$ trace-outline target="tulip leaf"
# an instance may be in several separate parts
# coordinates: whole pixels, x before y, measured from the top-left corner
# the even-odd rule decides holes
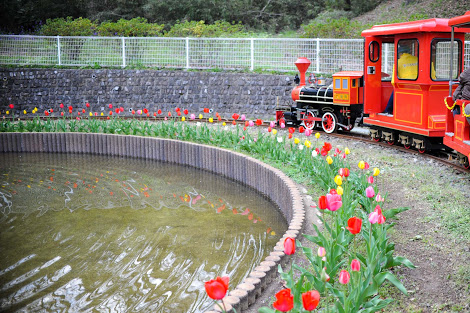
[[[390,219],[395,218],[396,215],[400,213],[410,209],[409,207],[399,207],[392,209],[384,210],[382,214],[387,218],[385,219]]]
[[[392,273],[386,272],[384,273],[380,273],[375,276],[374,279],[378,286],[381,286],[385,280],[387,280],[400,290],[403,294],[407,295],[407,291],[405,287],[403,285]]]
[[[276,311],[268,307],[262,307],[258,309],[258,312],[261,313],[276,313]]]

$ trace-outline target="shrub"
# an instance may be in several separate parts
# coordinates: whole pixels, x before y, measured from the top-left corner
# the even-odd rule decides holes
[[[162,36],[162,33],[164,26],[163,24],[148,23],[147,19],[139,17],[130,20],[120,19],[116,22],[107,21],[100,24],[97,29],[100,36],[114,36],[135,37],[158,36]]]
[[[97,26],[96,22],[93,22],[86,18],[81,18],[73,19],[70,16],[65,19],[63,18],[47,19],[46,24],[42,25],[39,31],[41,35],[48,36],[90,36],[94,34],[96,30]]]
[[[308,38],[349,38],[360,37],[362,30],[367,28],[360,24],[360,23],[348,20],[346,17],[343,17],[338,19],[333,19],[327,18],[325,22],[319,20],[315,20],[307,25],[302,25],[302,32],[301,37]]]
[[[217,21],[213,24],[206,25],[204,21],[185,21],[183,22],[178,22],[174,25],[171,28],[165,35],[169,37],[237,37],[244,37],[248,35],[244,27],[241,23],[231,23],[224,21]]]

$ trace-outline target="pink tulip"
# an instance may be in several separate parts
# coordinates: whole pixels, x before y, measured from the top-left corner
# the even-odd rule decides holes
[[[366,191],[366,196],[369,198],[373,198],[375,196],[375,192],[373,187],[372,186],[368,186],[370,187],[367,187],[365,191]]]
[[[377,202],[383,202],[384,200],[384,198],[379,194],[378,193],[375,199]]]
[[[320,257],[324,257],[326,255],[326,251],[324,247],[319,247],[317,253],[318,256]]]
[[[350,274],[345,270],[341,270],[339,277],[339,282],[342,284],[348,284],[350,279]]]
[[[247,118],[246,117],[243,113],[241,116],[241,120],[243,121]]]
[[[281,128],[285,128],[286,127],[285,123],[281,123],[280,126]]]
[[[273,128],[275,127],[275,122],[273,121],[270,122],[270,127]]]
[[[365,170],[369,169],[369,165],[366,161],[364,164],[364,168]]]
[[[357,259],[353,259],[351,263],[351,271],[355,271],[359,272],[360,270],[360,263]]]
[[[312,130],[308,129],[306,129],[305,132],[305,134],[307,137],[311,135],[312,134]]]
[[[196,117],[195,114],[191,114],[190,117],[191,120],[195,120]]]
[[[249,124],[250,127],[254,126],[254,122],[250,120],[248,124]]]
[[[372,224],[377,224],[375,223],[382,224],[385,222],[386,218],[383,216],[382,211],[379,205],[377,205],[374,211],[375,212],[370,213],[369,216],[369,222]]]
[[[374,182],[374,177],[373,176],[369,176],[368,178],[368,182],[369,184],[373,184]]]
[[[342,205],[342,200],[341,195],[328,193],[326,196],[327,198],[327,209],[331,211],[335,211],[339,209]]]

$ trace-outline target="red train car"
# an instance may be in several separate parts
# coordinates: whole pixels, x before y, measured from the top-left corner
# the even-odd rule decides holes
[[[470,100],[458,100],[454,102],[452,98],[452,89],[449,87],[449,96],[444,99],[444,103],[448,110],[446,112],[446,124],[445,135],[443,141],[445,145],[457,151],[460,163],[466,168],[470,168],[470,125],[469,123],[470,117],[469,113],[465,114],[465,106],[470,105]],[[452,18],[448,21],[448,25],[452,28],[452,38],[455,31],[466,27],[470,29],[470,11],[467,11],[465,15]],[[451,55],[449,67],[450,68],[454,66],[455,58],[463,60],[464,54],[460,47],[452,43],[451,44]],[[452,80],[450,80],[449,86],[452,85]]]
[[[368,30],[363,31],[362,35],[365,39],[364,76],[365,91],[364,112],[370,116],[364,119],[364,123],[369,125],[371,136],[374,140],[384,140],[390,144],[401,143],[407,148],[414,147],[421,152],[434,149],[443,148],[443,139],[446,129],[446,120],[447,108],[442,104],[442,100],[448,93],[448,82],[450,75],[455,81],[463,67],[463,52],[465,30],[457,28],[454,32],[454,43],[458,48],[460,55],[456,60],[451,73],[449,66],[448,56],[451,45],[451,28],[448,24],[449,19],[429,19],[419,21],[375,26]],[[392,46],[394,52],[392,80],[383,79],[381,72],[383,58],[382,53],[385,45]],[[386,113],[387,104],[393,93],[393,107],[392,112]]]

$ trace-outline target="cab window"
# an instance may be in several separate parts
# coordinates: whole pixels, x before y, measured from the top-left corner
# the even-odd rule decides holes
[[[342,89],[346,89],[347,91],[348,87],[348,79],[342,79]]]
[[[419,66],[419,57],[418,59],[419,44],[417,39],[405,39],[403,40],[399,40],[397,46],[397,61],[396,59],[397,76],[399,79],[406,80],[415,80],[418,78]]]
[[[449,64],[450,60],[450,47],[451,43],[449,39],[434,39],[431,44],[431,58],[430,71],[431,79],[437,81],[444,81],[449,80],[450,72],[450,68]],[[461,64],[462,42],[459,40],[454,40],[454,51],[452,69],[452,79],[457,79],[458,75],[461,71]]]
[[[341,87],[341,80],[339,79],[335,79],[335,84],[334,88],[336,89],[340,89]]]

